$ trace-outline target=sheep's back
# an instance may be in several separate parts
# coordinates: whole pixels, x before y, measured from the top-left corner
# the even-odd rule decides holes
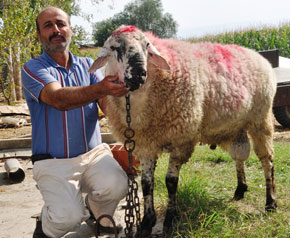
[[[156,47],[168,61],[171,67],[171,76],[162,80],[167,81],[161,91],[156,89],[156,99],[161,93],[163,99],[158,104],[158,109],[166,111],[171,107],[173,111],[171,119],[176,118],[183,119],[183,127],[182,131],[189,131],[185,128],[189,126],[193,133],[199,134],[199,141],[202,137],[206,140],[212,136],[216,139],[218,134],[226,135],[221,140],[225,137],[234,135],[242,128],[247,129],[246,126],[256,120],[263,120],[266,115],[272,107],[273,100],[276,90],[276,82],[273,70],[269,62],[256,52],[236,45],[223,45],[215,43],[207,43],[191,44],[187,42],[179,41],[172,39],[166,40],[154,39],[153,41]],[[166,83],[171,90],[166,90]],[[158,81],[158,77],[154,81]]]

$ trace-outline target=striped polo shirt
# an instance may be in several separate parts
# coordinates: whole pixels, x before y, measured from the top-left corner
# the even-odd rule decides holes
[[[103,77],[100,71],[93,73],[88,73],[88,69],[93,62],[92,58],[78,57],[70,53],[71,65],[69,70],[59,65],[45,52],[43,54],[26,62],[22,69],[22,83],[27,103],[31,114],[32,132],[32,154],[43,154],[48,153],[57,158],[69,158],[77,156],[90,150],[101,143],[101,137],[98,119],[98,107],[95,101],[81,107],[65,111],[58,110],[53,107],[46,104],[39,100],[39,96],[41,91],[44,86],[52,82],[59,82],[62,87],[86,86],[98,83]]]

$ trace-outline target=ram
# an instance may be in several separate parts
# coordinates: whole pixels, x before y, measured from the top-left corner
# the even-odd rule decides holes
[[[134,153],[141,162],[142,170],[141,180],[144,199],[144,214],[141,224],[141,237],[149,236],[156,221],[153,200],[154,172],[158,154],[166,151],[170,153],[170,160],[166,178],[166,184],[168,191],[168,204],[163,229],[164,235],[169,234],[173,219],[176,215],[176,195],[179,173],[182,164],[188,161],[197,143],[215,144],[228,151],[236,164],[238,184],[234,195],[235,200],[242,199],[247,188],[244,167],[244,163],[250,152],[248,133],[253,142],[254,150],[262,165],[266,181],[266,210],[272,210],[276,209],[272,138],[273,134],[272,105],[276,90],[276,80],[271,66],[268,61],[254,51],[234,45],[224,45],[213,43],[203,43],[193,44],[183,41],[172,39],[160,39],[150,33],[145,33],[133,26],[121,26],[107,39],[99,56],[95,61],[90,70],[92,72],[106,64],[106,74],[119,74],[119,80],[125,82],[130,89],[131,105],[131,126],[135,132],[136,147]],[[123,132],[127,128],[126,117],[126,105],[125,98],[107,97],[107,112],[113,133],[119,141],[125,142]]]

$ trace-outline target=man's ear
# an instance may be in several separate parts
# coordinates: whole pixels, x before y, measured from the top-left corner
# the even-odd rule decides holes
[[[73,26],[70,26],[71,34],[72,37],[74,34],[72,27]]]
[[[40,33],[37,29],[36,31],[36,36],[39,42],[40,42]]]

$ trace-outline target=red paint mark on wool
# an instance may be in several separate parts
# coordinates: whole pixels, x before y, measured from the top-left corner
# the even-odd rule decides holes
[[[200,59],[202,59],[204,57],[202,53],[200,52],[195,52],[193,53],[195,57],[195,58]]]
[[[214,44],[213,47],[214,55],[215,53],[217,62],[219,62],[226,65],[228,69],[231,67],[232,54],[223,46],[219,44]]]
[[[168,48],[167,53],[170,60],[170,64],[174,65],[175,64],[180,60],[176,59],[175,55],[175,51],[172,49]]]
[[[122,25],[122,26],[115,30],[112,34],[114,36],[121,35],[119,34],[125,33],[129,33],[139,30],[137,27],[130,25]]]

